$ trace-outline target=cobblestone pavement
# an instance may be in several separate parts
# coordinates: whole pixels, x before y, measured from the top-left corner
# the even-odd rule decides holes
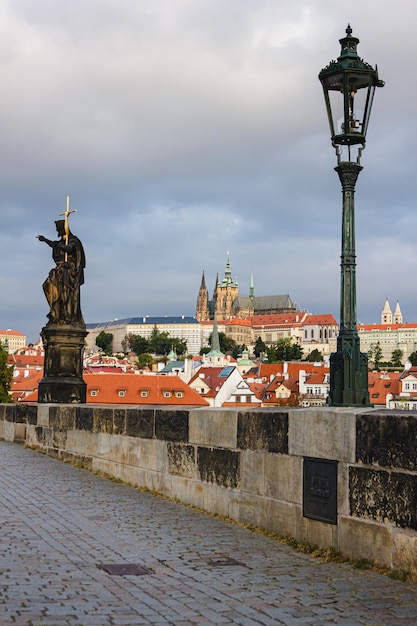
[[[16,445],[0,441],[0,625],[26,626],[177,625],[238,624],[244,626],[282,624],[289,625],[417,625],[417,586],[396,581],[372,572],[355,570],[345,564],[326,564],[246,529],[112,481]],[[138,565],[142,570],[110,574],[99,565]]]

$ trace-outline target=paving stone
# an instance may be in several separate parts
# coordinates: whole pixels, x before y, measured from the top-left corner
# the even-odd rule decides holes
[[[346,564],[323,563],[246,529],[112,481],[13,444],[0,441],[0,625],[5,626],[134,626],[144,625],[203,626],[217,624],[307,626],[343,624],[347,626],[414,626],[417,622],[417,587],[387,578],[373,572],[355,570]],[[110,575],[97,567],[101,564],[136,564],[151,571],[145,575]]]

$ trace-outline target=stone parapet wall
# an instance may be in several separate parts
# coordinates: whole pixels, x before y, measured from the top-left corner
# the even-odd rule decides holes
[[[243,410],[225,409],[92,407],[84,405],[20,405],[0,405],[0,438],[25,443],[64,460],[81,461],[90,468],[216,514],[323,547],[333,546],[350,558],[372,559],[388,567],[406,570],[417,566],[417,414],[348,408],[272,409]]]

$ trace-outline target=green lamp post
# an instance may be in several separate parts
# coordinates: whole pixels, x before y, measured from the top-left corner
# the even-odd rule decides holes
[[[352,36],[352,28],[348,25],[345,36],[340,40],[341,48],[340,56],[321,71],[319,76],[323,89],[330,128],[332,145],[335,146],[338,164],[335,169],[341,182],[343,198],[341,264],[340,323],[339,335],[337,339],[337,351],[330,356],[330,389],[328,403],[333,406],[369,406],[368,375],[368,355],[360,352],[360,341],[357,329],[356,306],[356,266],[355,243],[354,202],[355,183],[361,170],[360,159],[362,151],[365,147],[366,135],[375,89],[385,84],[378,77],[378,71],[359,57],[357,53],[358,38]],[[347,158],[342,159],[342,151],[347,151]]]

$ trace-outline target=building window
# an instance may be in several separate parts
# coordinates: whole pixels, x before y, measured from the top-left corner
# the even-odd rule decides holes
[[[90,396],[94,397],[98,395],[99,391],[97,390],[91,390],[90,392]]]
[[[144,398],[148,397],[148,394],[149,392],[145,390],[141,390],[143,391],[140,391],[140,395],[143,399]]]
[[[180,398],[182,398],[184,394],[183,393],[182,391],[176,391],[175,393],[175,397]]]
[[[169,391],[163,391],[163,396],[166,398],[170,398],[171,396],[171,392]]]
[[[124,397],[126,394],[126,390],[119,390],[118,392],[118,396],[120,397]]]

